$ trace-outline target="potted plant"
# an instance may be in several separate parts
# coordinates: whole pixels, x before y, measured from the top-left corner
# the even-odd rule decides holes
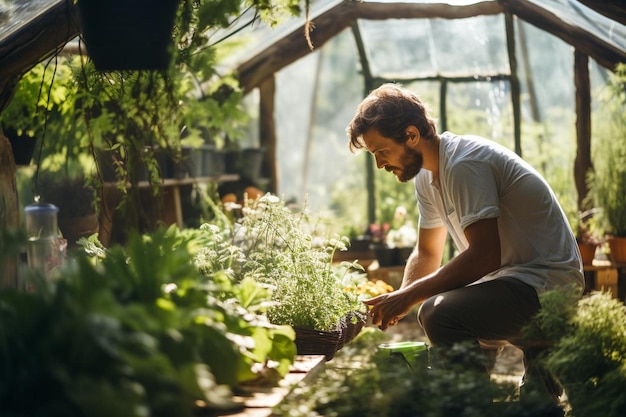
[[[322,227],[321,221],[304,212],[294,212],[279,198],[269,194],[254,201],[250,200],[243,210],[243,216],[232,224],[231,238],[234,247],[223,253],[229,262],[228,266],[239,279],[251,278],[271,289],[272,301],[265,313],[272,324],[292,326],[296,332],[296,344],[299,354],[324,354],[328,360],[346,343],[357,334],[365,323],[365,307],[358,292],[356,275],[361,273],[350,264],[333,264],[334,251],[344,250],[347,238],[335,237]],[[222,225],[229,223],[223,220]]]
[[[576,218],[577,220],[572,227],[575,232],[576,241],[577,241],[583,265],[585,266],[592,265],[595,258],[595,254],[598,247],[603,243],[602,239],[598,238],[596,230],[597,228],[596,223],[592,217],[600,212],[596,207],[582,212],[579,212]]]
[[[602,123],[597,124],[599,132],[596,151],[594,157],[594,172],[592,176],[592,190],[596,206],[602,209],[602,218],[608,233],[607,240],[610,251],[611,261],[618,263],[626,263],[626,143],[623,139],[626,135],[626,120],[624,116],[626,112],[626,96],[623,91],[626,86],[626,64],[619,64],[602,98]]]

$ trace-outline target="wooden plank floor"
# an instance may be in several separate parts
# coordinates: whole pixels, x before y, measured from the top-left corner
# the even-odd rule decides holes
[[[229,417],[267,417],[271,416],[273,407],[280,403],[296,384],[305,381],[312,380],[323,369],[326,362],[324,355],[298,355],[289,373],[280,382],[279,386],[275,387],[254,389],[244,394],[235,396],[233,400],[244,404],[245,408],[240,412],[233,414],[228,414]]]

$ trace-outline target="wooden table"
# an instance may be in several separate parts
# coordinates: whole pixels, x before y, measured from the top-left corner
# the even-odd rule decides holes
[[[618,264],[605,260],[594,260],[592,265],[584,265],[585,283],[585,293],[593,290],[598,291],[610,291],[614,297],[625,300],[626,294],[623,288],[626,282],[620,282],[620,272],[626,271],[626,264]]]

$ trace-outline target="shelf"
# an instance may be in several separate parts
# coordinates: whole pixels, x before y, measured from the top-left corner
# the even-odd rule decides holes
[[[161,188],[161,200],[155,204],[146,203],[145,209],[152,211],[151,223],[163,223],[166,227],[175,224],[181,229],[184,225],[180,188],[186,186],[197,184],[216,183],[239,180],[239,174],[227,174],[214,177],[193,177],[176,179],[172,178],[164,179],[156,185]],[[124,194],[119,188],[119,182],[104,182],[103,187],[103,193],[101,205],[100,227],[99,238],[103,245],[108,246],[111,240],[115,207],[121,202]],[[150,201],[153,197],[150,192],[152,185],[149,181],[139,181],[138,186],[142,194],[142,200]],[[155,210],[160,206],[162,210]]]
[[[238,174],[225,174],[217,177],[192,177],[177,179],[179,178],[167,178],[162,180],[158,185],[162,187],[173,187],[186,185],[199,184],[213,182],[219,183],[223,182],[236,181],[240,178]],[[117,189],[119,184],[118,182],[106,182],[102,185],[106,188],[112,188]],[[151,186],[150,181],[140,181],[137,185],[141,188],[147,188]]]

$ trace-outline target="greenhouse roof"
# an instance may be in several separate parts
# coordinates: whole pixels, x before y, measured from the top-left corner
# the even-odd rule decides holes
[[[626,10],[621,6],[600,2],[565,0],[513,0],[399,1],[378,0],[374,1],[319,0],[312,2],[309,17],[313,24],[311,35],[312,45],[308,45],[304,37],[305,17],[291,19],[273,28],[264,24],[251,12],[242,16],[229,28],[211,33],[211,41],[216,42],[231,36],[248,36],[246,47],[228,58],[225,65],[238,68],[244,87],[253,88],[266,76],[308,53],[348,27],[352,28],[363,48],[363,54],[367,59],[365,71],[371,71],[371,77],[385,79],[410,79],[434,77],[495,76],[508,72],[505,22],[501,15],[511,14],[560,38],[607,68],[613,69],[616,63],[626,61]]]
[[[494,75],[506,70],[507,64],[504,54],[491,48],[505,38],[503,20],[494,16],[510,13],[564,40],[609,69],[617,63],[626,61],[626,8],[618,3],[595,0],[508,0],[388,1],[312,0],[309,16],[314,26],[311,35],[312,45],[308,45],[304,36],[305,16],[289,19],[273,28],[261,22],[251,8],[227,28],[210,34],[212,43],[231,35],[249,38],[245,48],[230,57],[226,64],[241,71],[243,84],[253,88],[267,71],[275,71],[320,46],[334,35],[349,27],[361,36],[365,54],[374,77],[407,79],[419,77]],[[1,76],[18,66],[21,73],[51,54],[77,34],[68,0],[5,0],[0,3],[0,19],[3,29],[0,33],[0,70]],[[56,26],[56,32],[49,34],[50,26]],[[32,42],[31,48],[22,48],[23,44]],[[478,44],[488,48],[475,48]],[[463,19],[451,24],[453,19]]]

